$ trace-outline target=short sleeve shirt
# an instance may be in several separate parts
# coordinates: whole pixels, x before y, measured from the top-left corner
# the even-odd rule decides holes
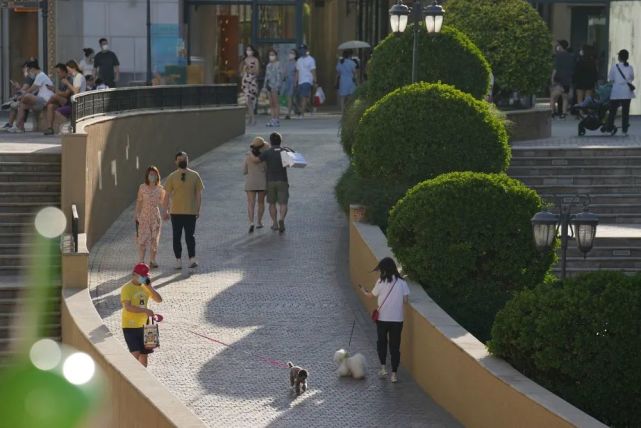
[[[409,288],[405,280],[399,278],[391,282],[378,280],[372,292],[373,295],[377,296],[379,311],[379,321],[402,322],[404,319],[404,297],[409,295]]]
[[[281,153],[285,150],[280,147],[273,147],[260,154],[260,160],[266,163],[267,171],[267,182],[288,182],[287,172],[286,168],[282,165]]]
[[[298,84],[302,84],[306,83],[313,84],[313,76],[312,71],[316,69],[316,65],[315,61],[313,57],[309,55],[298,58],[296,65],[296,68],[298,72]]]
[[[165,190],[171,198],[170,214],[177,214],[198,215],[198,210],[196,204],[196,192],[204,190],[204,185],[199,174],[195,171],[188,169],[184,173],[180,170],[176,170],[168,176],[165,186]]]
[[[148,318],[146,314],[127,311],[124,306],[124,302],[128,302],[133,306],[146,309],[148,301],[151,294],[146,287],[129,282],[122,287],[120,300],[123,306],[121,320],[122,328],[138,328],[143,327],[146,323]]]
[[[94,66],[98,71],[98,77],[104,81],[108,86],[112,86],[115,78],[115,74],[114,67],[119,66],[120,64],[116,54],[109,50],[100,52],[95,56],[94,61]]]
[[[85,76],[81,73],[77,73],[73,78],[73,83],[72,83],[75,88],[79,88],[79,89],[78,93],[85,92],[86,90],[86,80]]]
[[[42,71],[36,75],[35,79],[33,84],[38,87],[37,96],[43,98],[47,103],[54,94],[47,86],[53,86],[53,83],[49,77]]]

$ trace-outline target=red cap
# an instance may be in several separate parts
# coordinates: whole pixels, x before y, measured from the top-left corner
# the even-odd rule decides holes
[[[149,266],[144,263],[140,263],[134,266],[133,272],[139,275],[143,276],[147,276],[150,270]]]

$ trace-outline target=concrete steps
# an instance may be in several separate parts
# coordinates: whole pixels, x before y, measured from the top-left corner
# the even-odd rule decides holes
[[[512,151],[512,160],[508,174],[534,189],[547,201],[554,203],[562,196],[590,195],[590,210],[600,216],[600,223],[593,249],[586,258],[577,250],[574,241],[570,241],[568,251],[568,275],[597,270],[615,270],[627,272],[641,272],[641,147],[632,147],[558,148],[550,147],[536,148],[515,146]],[[611,230],[603,230],[609,225],[622,227],[624,231],[610,234]],[[625,236],[629,231],[633,236]]]

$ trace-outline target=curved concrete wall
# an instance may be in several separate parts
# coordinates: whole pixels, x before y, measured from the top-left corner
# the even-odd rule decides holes
[[[431,397],[467,427],[519,428],[588,427],[606,427],[603,424],[524,376],[504,361],[490,355],[484,345],[462,327],[435,303],[418,284],[408,281],[411,293],[410,304],[406,306],[401,351],[402,365],[409,369],[415,379]],[[362,207],[352,207],[350,214],[350,225],[349,262],[352,285],[369,311],[375,309],[375,302],[364,297],[357,289],[358,284],[370,286],[378,279],[372,269],[381,258],[393,255],[380,228],[357,221],[362,217]]]
[[[180,401],[171,394],[157,379],[147,372],[111,334],[104,325],[92,302],[87,288],[89,283],[88,272],[89,250],[127,206],[135,199],[138,186],[142,181],[146,167],[151,164],[158,165],[163,176],[174,169],[174,154],[180,150],[188,152],[193,159],[230,139],[244,133],[244,107],[217,107],[204,109],[149,111],[102,117],[78,124],[78,133],[62,136],[62,210],[70,217],[72,203],[76,204],[79,212],[81,237],[78,253],[71,253],[65,245],[62,257],[62,342],[89,353],[102,369],[108,381],[108,398],[101,411],[86,425],[96,427],[204,427],[203,423]]]

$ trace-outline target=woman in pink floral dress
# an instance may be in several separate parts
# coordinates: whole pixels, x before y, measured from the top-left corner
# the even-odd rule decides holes
[[[139,249],[139,263],[144,263],[147,249],[149,248],[150,252],[150,267],[157,268],[156,258],[160,236],[162,222],[161,218],[162,203],[165,191],[160,183],[160,174],[158,168],[154,166],[147,167],[145,178],[145,183],[140,185],[138,192],[136,208],[137,242]]]

